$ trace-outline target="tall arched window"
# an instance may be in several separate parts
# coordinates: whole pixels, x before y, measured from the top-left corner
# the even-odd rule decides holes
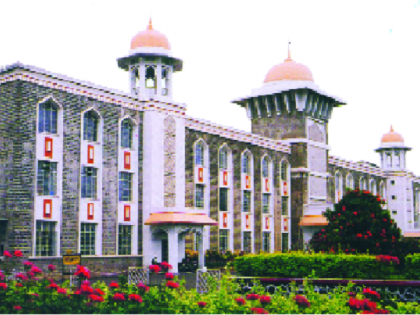
[[[346,181],[346,188],[353,189],[354,189],[354,181],[353,176],[350,172],[347,176]]]
[[[129,119],[125,119],[122,121],[121,128],[121,147],[124,148],[132,148],[133,128],[131,121]]]
[[[262,176],[266,178],[269,177],[269,157],[267,156],[265,156],[262,161]]]
[[[84,140],[93,141],[97,141],[98,137],[98,121],[99,119],[95,111],[91,110],[84,114],[84,129],[83,138]]]
[[[340,201],[343,195],[343,186],[341,173],[337,171],[335,174],[335,201],[338,202]]]
[[[226,146],[223,146],[219,151],[219,169],[223,169],[224,170],[228,169],[228,150]]]
[[[195,164],[197,165],[204,166],[204,146],[202,141],[198,141],[195,148]]]
[[[244,173],[250,175],[251,175],[251,157],[249,152],[245,152],[243,155],[242,160],[242,173]]]
[[[288,162],[285,160],[284,159],[281,163],[281,180],[284,181],[288,181]]]
[[[39,109],[38,128],[38,132],[47,132],[55,134],[57,133],[57,121],[58,107],[52,101],[48,101],[43,103],[39,104]]]

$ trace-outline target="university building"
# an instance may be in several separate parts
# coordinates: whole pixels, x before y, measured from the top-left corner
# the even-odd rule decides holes
[[[154,256],[159,261],[169,261],[176,273],[188,247],[199,251],[199,266],[204,267],[204,250],[228,251],[252,253],[282,251],[290,248],[292,243],[300,246],[328,222],[321,214],[341,199],[346,187],[369,190],[385,199],[386,206],[405,236],[420,237],[419,218],[420,179],[406,169],[406,153],[411,149],[404,144],[402,136],[392,130],[384,135],[377,150],[381,157],[381,166],[366,162],[353,162],[329,155],[328,122],[333,111],[346,104],[343,100],[319,89],[308,67],[293,61],[290,55],[281,63],[269,70],[261,87],[252,90],[250,94],[233,100],[233,106],[241,106],[252,123],[252,133],[246,132],[188,116],[185,105],[172,100],[172,83],[183,66],[182,60],[173,56],[167,37],[155,30],[150,22],[147,28],[133,37],[128,55],[118,59],[118,66],[128,74],[129,92],[121,92],[18,63],[0,69],[0,256],[4,250],[22,250],[26,258],[41,266],[51,263],[60,264],[62,255],[69,251],[82,254],[82,262],[94,272],[126,270],[128,266],[149,266]]]

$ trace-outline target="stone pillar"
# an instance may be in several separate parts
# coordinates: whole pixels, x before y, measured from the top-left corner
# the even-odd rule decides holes
[[[139,95],[142,95],[140,96],[145,97],[146,85],[146,76],[145,78],[146,71],[145,64],[140,64],[139,69]]]
[[[172,97],[172,81],[173,71],[173,67],[168,67],[167,70],[167,74],[166,87],[168,91],[167,93],[167,97]]]
[[[196,234],[196,237],[199,237],[198,248],[198,267],[199,269],[203,269],[205,265],[205,259],[204,246],[203,237],[203,233],[199,234]]]
[[[156,95],[161,96],[162,96],[161,82],[162,78],[162,66],[160,62],[157,64],[156,73]]]
[[[137,92],[135,92],[136,86],[136,76],[135,74],[136,70],[136,66],[130,66],[130,83],[129,81],[130,94],[134,94],[133,95]]]
[[[178,247],[178,230],[175,226],[168,229],[168,238],[169,262],[172,266],[173,267],[171,271],[174,273],[178,273],[178,263],[179,259],[178,258],[179,254]]]

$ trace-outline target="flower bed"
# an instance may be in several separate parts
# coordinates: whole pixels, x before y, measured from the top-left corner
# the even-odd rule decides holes
[[[184,286],[184,281],[169,273],[165,273],[165,280],[157,287],[149,287],[145,284],[131,285],[113,282],[108,286],[103,283],[90,284],[90,271],[82,266],[78,266],[75,274],[78,278],[79,286],[70,288],[67,282],[60,286],[55,283],[49,276],[55,266],[49,266],[47,274],[43,274],[39,268],[30,263],[25,262],[25,272],[17,276],[18,281],[5,281],[8,275],[0,272],[0,313],[34,313],[111,314],[119,313],[124,314],[265,314],[273,313],[278,314],[312,314],[327,313],[332,314],[381,313],[397,313],[401,314],[420,313],[420,308],[417,303],[394,303],[394,305],[385,305],[380,293],[367,289],[360,293],[355,293],[350,282],[342,293],[342,287],[336,290],[330,297],[313,292],[313,286],[305,282],[305,291],[298,294],[296,288],[292,283],[293,289],[289,296],[278,294],[271,295],[266,293],[264,288],[259,285],[254,286],[251,292],[245,295],[238,294],[239,285],[229,279],[229,275],[223,277],[220,283],[210,280],[208,293],[198,294],[195,290],[187,291]],[[152,267],[153,271],[158,271],[156,267]]]

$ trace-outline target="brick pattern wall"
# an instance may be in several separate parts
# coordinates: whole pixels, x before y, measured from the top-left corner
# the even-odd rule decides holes
[[[281,235],[276,231],[281,230],[280,221],[281,223],[281,203],[279,185],[279,164],[283,157],[288,155],[282,153],[265,149],[254,145],[220,137],[221,136],[208,134],[187,128],[186,133],[185,159],[186,161],[186,207],[193,207],[194,181],[193,174],[193,159],[194,155],[193,148],[195,142],[201,138],[206,142],[209,148],[210,166],[210,217],[218,222],[218,152],[220,147],[226,143],[231,151],[233,160],[233,169],[234,211],[233,215],[234,251],[240,251],[241,247],[241,206],[242,202],[241,197],[241,154],[245,149],[249,149],[253,153],[254,169],[254,189],[253,193],[254,199],[254,235],[255,251],[258,252],[262,249],[261,212],[261,159],[263,155],[267,153],[271,158],[274,168],[274,180],[275,186],[273,192],[273,197],[276,227],[275,230],[275,249],[280,251],[281,243]],[[218,227],[211,227],[210,240],[210,248],[218,251]]]
[[[296,138],[306,138],[306,129],[305,116],[302,112],[297,112],[290,115],[286,113],[279,116],[275,115],[271,117],[261,118],[256,118],[252,119],[252,133],[260,135],[266,137],[279,140],[281,139]]]

